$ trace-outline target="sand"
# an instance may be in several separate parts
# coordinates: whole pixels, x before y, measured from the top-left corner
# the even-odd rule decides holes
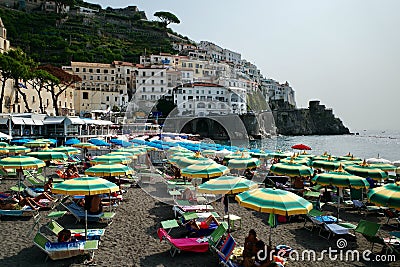
[[[172,219],[174,215],[171,206],[162,203],[150,196],[140,188],[130,188],[124,195],[124,200],[116,210],[117,213],[111,225],[99,224],[89,224],[89,228],[106,227],[106,234],[102,239],[99,249],[95,254],[95,265],[101,266],[218,266],[218,257],[211,252],[200,254],[182,252],[173,258],[169,255],[169,245],[160,242],[156,233],[162,220]],[[0,266],[83,266],[84,257],[77,257],[70,259],[44,262],[47,256],[32,243],[34,235],[26,236],[33,224],[34,219],[25,220],[17,218],[9,219],[2,218],[0,222]],[[272,241],[273,245],[286,244],[299,251],[312,249],[319,252],[330,247],[336,249],[337,238],[333,237],[329,241],[319,236],[317,229],[312,232],[304,229],[304,221],[299,218],[292,218],[291,222],[280,224],[272,230]],[[260,239],[268,241],[270,230],[268,223],[268,215],[240,207],[232,198],[229,207],[230,213],[240,216],[242,220],[242,228],[231,232],[238,244],[243,244],[247,232],[252,228],[256,230]],[[286,266],[400,266],[400,261],[388,263],[358,261],[360,262],[332,261],[327,256],[321,261],[308,262],[304,261],[289,261]],[[371,249],[370,243],[359,233],[353,237],[347,238],[347,249],[352,249],[360,251]],[[341,210],[341,218],[356,224],[366,217],[355,211],[347,211]],[[75,224],[74,218],[70,215],[65,215],[59,222],[65,227],[78,228],[85,226],[82,224]],[[383,223],[387,220],[384,216],[368,215],[367,220]],[[0,185],[0,193],[6,190],[16,181],[3,181]],[[388,231],[397,230],[393,227],[382,225],[381,235],[386,236]],[[223,214],[223,204],[218,202],[213,204],[218,213]],[[47,212],[43,210],[40,223],[43,225],[49,221],[46,217]],[[380,252],[381,246],[376,244],[371,258]],[[334,211],[334,207],[325,206],[325,210]]]

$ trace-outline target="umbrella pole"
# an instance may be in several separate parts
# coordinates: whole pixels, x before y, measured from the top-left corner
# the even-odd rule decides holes
[[[87,224],[87,209],[85,209],[85,240],[87,240],[87,233],[88,229]]]
[[[271,240],[272,232],[272,227],[270,226],[269,242],[269,244],[270,248],[272,245],[272,238]],[[268,215],[271,216],[271,215],[272,214]]]
[[[338,186],[337,191],[337,196],[338,194],[337,198],[338,196],[337,205],[337,222],[339,222],[339,218],[340,202],[340,189]]]

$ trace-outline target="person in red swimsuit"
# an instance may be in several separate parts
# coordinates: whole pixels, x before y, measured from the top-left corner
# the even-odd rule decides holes
[[[207,229],[209,228],[211,223],[214,222],[218,225],[219,225],[219,223],[216,218],[212,215],[211,215],[204,221],[198,222],[193,220],[189,222],[190,225],[194,230]]]

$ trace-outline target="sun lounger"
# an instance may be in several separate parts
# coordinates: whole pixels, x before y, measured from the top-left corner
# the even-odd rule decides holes
[[[90,240],[100,240],[101,236],[103,236],[105,231],[105,229],[87,229],[87,239]],[[57,236],[61,230],[66,229],[63,227],[55,221],[51,220],[46,226],[53,234]],[[85,237],[85,229],[67,229],[71,231],[71,236],[77,238],[77,239],[81,239]]]
[[[227,237],[219,249],[215,248],[214,248],[217,253],[218,257],[219,257],[220,263],[222,266],[231,267],[238,267],[239,265],[234,262],[230,260],[230,258],[237,243],[236,242],[230,234],[228,234]]]
[[[360,214],[362,210],[366,211],[365,217],[366,216],[370,213],[377,213],[382,211],[382,208],[378,206],[370,205],[365,205],[367,204],[359,200],[352,200],[353,203],[355,208],[358,209],[358,210]]]
[[[85,215],[85,210],[74,202],[69,205],[68,206],[63,204],[62,205],[76,218],[77,222],[84,221],[86,217],[88,222],[109,222],[107,223],[111,225],[112,219],[115,215],[115,213],[111,212],[105,212],[95,215],[91,214],[87,214],[87,218]]]
[[[323,222],[316,219],[315,218],[315,217],[324,215],[322,214],[324,213],[320,211],[315,209],[312,209],[308,214],[304,215],[305,220],[304,227],[306,229],[310,231],[311,231],[315,228],[313,227],[318,227],[318,228],[322,227],[323,223]],[[309,227],[308,228],[307,223],[311,223],[311,226]]]
[[[38,232],[35,237],[33,241],[35,245],[47,254],[46,261],[49,256],[53,260],[63,259],[90,253],[90,258],[93,259],[94,255],[94,251],[98,249],[99,240],[93,240],[70,242],[52,242],[45,236],[42,233]]]
[[[378,235],[379,230],[381,226],[380,224],[373,222],[364,220],[360,220],[355,231],[356,232],[362,234],[364,238],[365,238],[371,243],[372,243],[371,251],[373,251],[373,250],[375,243],[382,244],[380,245],[385,246],[385,243],[383,239],[379,236]]]
[[[32,217],[38,213],[38,210],[34,210],[30,207],[29,206],[25,206],[21,209],[17,210],[0,210],[0,216],[4,216],[19,217]]]
[[[186,203],[180,202],[179,203],[184,205],[174,205],[172,209],[173,209],[175,217],[183,215],[186,212],[191,212],[189,211],[198,212],[209,212],[214,210],[213,206],[209,205],[190,205],[190,203]],[[187,204],[189,205],[186,205]]]

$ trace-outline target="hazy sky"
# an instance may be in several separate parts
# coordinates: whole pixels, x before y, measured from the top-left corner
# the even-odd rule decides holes
[[[142,0],[138,1],[128,0],[93,0],[88,2],[101,4],[103,8],[110,7],[125,7],[133,4],[145,11],[149,20],[157,20],[153,15],[156,11],[170,11],[180,19],[181,24],[169,26],[175,31],[196,41],[207,40],[228,49],[241,53],[242,57],[256,64],[264,76],[283,82],[288,81],[295,91],[297,107],[307,107],[309,100],[319,99],[321,103],[333,109],[336,116],[340,117],[351,131],[360,131],[364,129],[400,129],[397,107],[400,99],[399,81],[400,73],[400,17],[398,13],[400,9],[400,1],[394,0],[301,0],[255,0],[251,1],[227,0],[211,0],[194,1],[172,0]]]

